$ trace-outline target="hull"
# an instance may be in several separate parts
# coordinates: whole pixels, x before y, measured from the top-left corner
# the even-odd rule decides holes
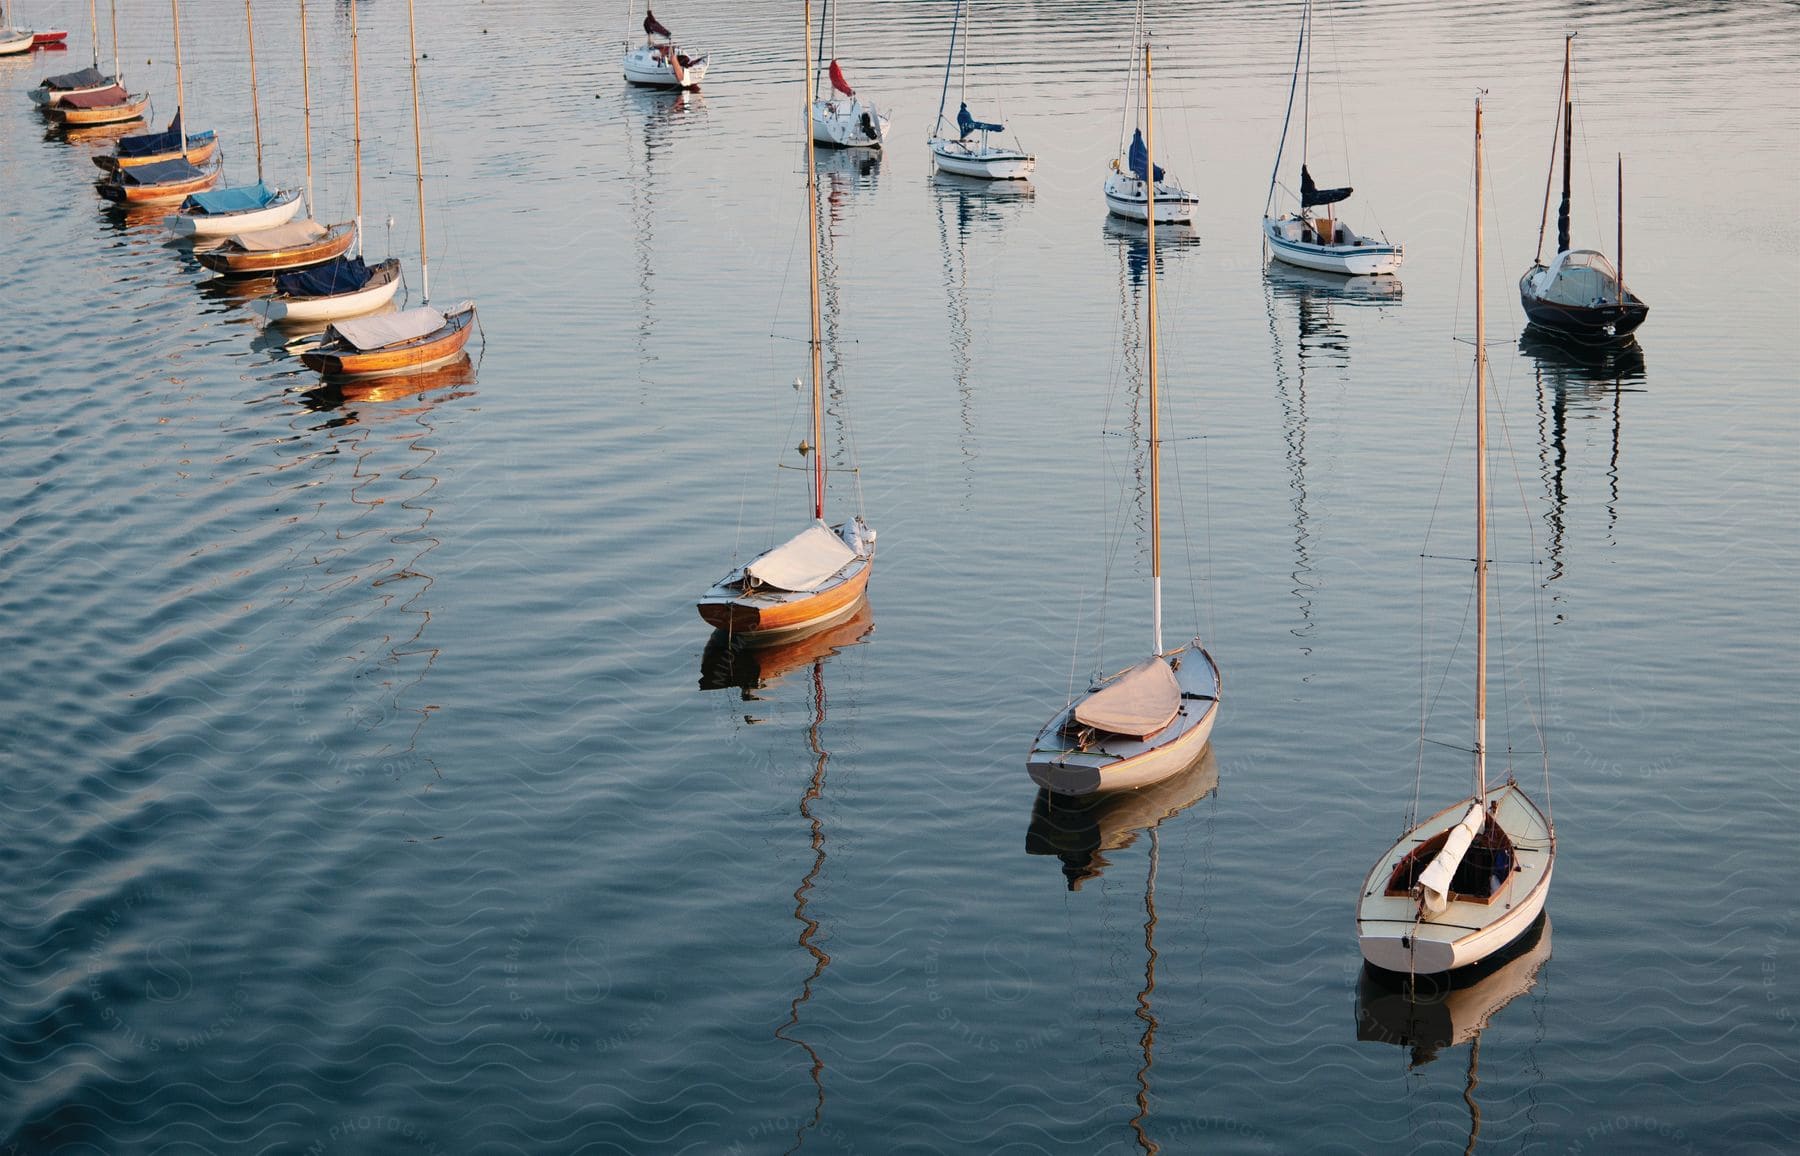
[[[645,87],[692,90],[700,88],[708,68],[708,57],[704,55],[694,59],[678,75],[675,66],[646,47],[639,47],[626,55],[622,63],[623,76],[628,82]]]
[[[1404,246],[1358,239],[1348,244],[1323,244],[1307,242],[1288,235],[1289,221],[1273,222],[1265,221],[1264,234],[1272,256],[1283,262],[1297,267],[1352,276],[1383,275],[1394,274],[1403,262]]]
[[[816,100],[811,107],[811,131],[815,143],[838,148],[882,148],[889,128],[889,119],[861,100]]]
[[[327,321],[356,316],[374,311],[389,303],[397,292],[400,282],[399,260],[391,258],[378,264],[369,283],[356,291],[323,297],[297,298],[276,294],[250,303],[250,309],[268,320],[300,322]]]
[[[95,156],[91,158],[96,166],[108,172],[115,172],[122,168],[128,168],[186,157],[194,166],[204,165],[213,158],[217,150],[217,140],[216,133],[209,131],[204,133],[189,135],[187,152],[176,150],[126,158],[111,155]]]
[[[108,200],[129,206],[177,203],[193,193],[205,191],[217,185],[222,178],[222,169],[214,169],[197,177],[184,180],[142,185],[123,185],[116,177],[104,179],[95,186],[101,195]]]
[[[287,223],[296,215],[302,205],[299,190],[290,190],[282,193],[280,198],[271,205],[234,213],[214,214],[198,214],[178,213],[167,218],[165,222],[172,232],[179,236],[229,236],[263,230]]]
[[[1149,217],[1147,190],[1143,181],[1115,173],[1108,176],[1103,191],[1109,212],[1124,219],[1148,223]],[[1156,224],[1192,225],[1200,198],[1167,180],[1158,183],[1156,191]]]
[[[102,91],[113,86],[117,82],[109,80],[106,84],[73,89],[49,89],[40,86],[29,91],[29,99],[35,104],[46,110],[59,104],[67,97],[87,94]]]
[[[115,124],[141,119],[150,99],[148,95],[138,95],[118,104],[86,109],[68,107],[59,103],[47,106],[47,111],[59,123],[73,127]]]
[[[0,29],[0,56],[16,55],[28,52],[34,47],[35,34],[29,30],[15,29]]]
[[[67,30],[36,31],[33,36],[33,47],[39,47],[60,43],[66,40],[68,34]]]
[[[929,143],[935,164],[940,170],[954,174],[992,180],[1026,179],[1035,170],[1035,157],[1012,150],[968,147],[959,142],[943,139],[935,139]]]
[[[1120,736],[1101,736],[1085,746],[1071,747],[1063,731],[1076,705],[1073,701],[1054,717],[1037,736],[1027,761],[1028,774],[1037,785],[1056,794],[1076,797],[1139,789],[1161,781],[1192,765],[1204,752],[1216,720],[1221,678],[1213,658],[1197,641],[1187,652],[1188,659],[1175,674],[1183,696],[1179,715],[1162,731],[1143,739]]]
[[[426,371],[448,364],[461,356],[472,332],[475,319],[475,307],[471,304],[456,313],[448,315],[443,327],[419,339],[373,350],[361,351],[345,347],[320,346],[301,355],[302,363],[334,380],[397,376]]]
[[[1648,306],[1627,291],[1624,303],[1609,303],[1585,306],[1553,302],[1538,297],[1531,288],[1531,282],[1542,267],[1536,265],[1521,278],[1520,293],[1522,307],[1529,321],[1544,329],[1582,339],[1605,341],[1629,336],[1647,319]]]
[[[802,592],[762,591],[747,593],[729,588],[730,577],[697,602],[698,613],[707,623],[734,636],[768,641],[827,626],[854,613],[863,599],[872,569],[872,555],[852,561],[839,576],[818,590]]]
[[[1485,902],[1452,898],[1443,912],[1421,918],[1418,901],[1409,895],[1387,895],[1386,882],[1410,850],[1457,825],[1474,799],[1465,799],[1417,825],[1380,858],[1364,881],[1357,916],[1359,947],[1364,960],[1374,967],[1391,972],[1420,975],[1440,973],[1474,965],[1505,949],[1532,927],[1545,906],[1554,866],[1554,834],[1546,817],[1515,783],[1488,793],[1493,815],[1512,843],[1516,862],[1507,880]]]
[[[298,269],[325,262],[346,252],[356,240],[354,223],[339,223],[331,226],[324,237],[313,243],[288,249],[259,251],[245,250],[229,242],[220,248],[196,253],[196,257],[202,265],[216,272],[234,276],[263,275]]]

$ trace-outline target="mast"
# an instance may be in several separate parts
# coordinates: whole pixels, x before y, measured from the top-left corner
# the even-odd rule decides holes
[[[363,251],[361,157],[362,140],[360,134],[360,96],[357,3],[353,0],[350,4],[350,31],[353,108],[353,144],[355,175],[355,239],[356,255],[361,258]]]
[[[426,238],[426,209],[425,205],[418,75],[418,54],[416,46],[416,26],[414,16],[414,0],[408,0],[409,38],[409,47],[411,58],[411,76],[415,145],[416,178],[419,207],[421,280],[422,288],[421,304],[429,304],[429,283]]]
[[[171,0],[173,33],[174,37],[177,92],[177,115],[176,122],[180,138],[179,142],[183,161],[188,159],[187,139],[185,119],[183,75],[179,21],[179,0]]]
[[[1154,120],[1152,102],[1151,49],[1147,31],[1144,46],[1144,69],[1148,264],[1147,327],[1150,481],[1150,510],[1152,562],[1154,655],[1163,654],[1160,518],[1160,448],[1157,391],[1157,340],[1155,218]]]
[[[1551,158],[1547,168],[1546,183],[1536,254],[1534,264],[1542,264],[1542,247],[1548,219],[1548,208],[1556,170],[1556,147],[1563,120],[1557,119],[1558,132],[1553,132]],[[1565,40],[1565,66],[1559,103],[1565,103],[1569,98],[1569,83],[1571,44],[1575,33],[1569,33]],[[1568,204],[1567,182],[1567,160],[1565,156],[1565,176],[1564,213]]]
[[[1573,33],[1565,41],[1563,146],[1562,171],[1562,194],[1558,217],[1558,254],[1570,250],[1571,174],[1572,158],[1572,109],[1571,66]]]
[[[1303,26],[1302,33],[1305,45],[1305,81],[1303,93],[1302,140],[1302,167],[1304,171],[1309,151],[1310,91],[1310,72],[1311,38],[1310,33],[1311,11],[1311,0],[1307,0],[1303,12]]]
[[[1487,593],[1487,440],[1484,253],[1481,101],[1478,95],[1476,103],[1475,146],[1475,197],[1476,439],[1476,515],[1477,659],[1475,721],[1476,799],[1485,806],[1485,785],[1488,652]]]
[[[961,21],[962,0],[958,0],[957,7],[953,16],[952,36],[946,63],[945,76],[940,96],[940,101],[934,133],[942,127],[948,87],[952,70],[954,66],[957,36]]]
[[[98,36],[97,13],[97,0],[90,0],[90,21],[92,41],[92,66],[97,72],[98,68]]]
[[[249,57],[254,137],[255,141],[258,183],[263,181],[263,153],[254,49],[254,36],[252,6],[251,0],[245,0],[246,12],[246,23]],[[351,6],[354,20],[354,5]]]
[[[119,45],[117,27],[117,0],[110,0],[110,12],[112,41],[114,52],[114,78],[117,83],[120,72]]]
[[[310,127],[311,121],[308,40],[306,18],[306,0],[299,0],[299,7],[302,59],[303,105],[303,133],[305,142],[306,164],[306,205],[308,217],[314,216],[315,211],[313,192],[313,174]]]
[[[829,12],[829,0],[824,0],[822,7],[822,17],[818,40],[818,64],[822,69],[825,59],[824,55],[826,39],[826,18]],[[822,78],[816,71],[809,85],[810,96],[815,101],[819,99],[819,91]],[[833,32],[832,48],[835,54],[835,33]]]
[[[811,392],[814,490],[813,513],[815,520],[823,521],[824,514],[825,479],[822,383],[822,345],[819,279],[819,234],[814,141],[811,129],[811,109],[809,101],[803,110],[804,114],[807,178],[806,184],[810,258],[809,270],[810,302],[809,316],[812,369],[812,388]],[[804,93],[812,92],[813,81],[809,41],[811,0],[806,0],[804,7],[806,34],[803,40],[803,64],[806,72]]]
[[[1623,306],[1626,291],[1623,276],[1623,173],[1622,152],[1617,157],[1618,205],[1616,255],[1616,275],[1618,294],[1618,305]]]
[[[1265,219],[1269,216],[1273,207],[1275,192],[1278,184],[1279,168],[1284,152],[1287,133],[1290,125],[1292,109],[1299,81],[1303,50],[1306,42],[1307,20],[1310,9],[1310,1],[1304,9],[1300,33],[1297,39],[1294,69],[1290,84],[1289,98],[1284,113],[1283,128],[1272,172],[1268,195],[1265,205]]]

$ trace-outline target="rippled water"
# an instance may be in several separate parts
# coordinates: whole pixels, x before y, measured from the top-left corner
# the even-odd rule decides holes
[[[852,432],[860,474],[833,476],[835,510],[861,492],[882,543],[870,611],[822,640],[754,658],[710,652],[693,596],[804,513],[798,477],[772,468],[803,433],[805,233],[794,132],[799,13],[766,3],[658,8],[686,41],[715,53],[705,95],[681,100],[622,88],[623,13],[500,0],[433,7],[423,24],[434,298],[476,297],[486,341],[420,390],[329,394],[154,222],[108,212],[88,186],[99,142],[47,137],[23,90],[87,60],[80,14],[26,9],[78,30],[60,57],[1,61],[0,653],[4,653],[0,1151],[49,1152],[1463,1151],[1577,1152],[1786,1151],[1800,1120],[1794,1082],[1800,951],[1790,888],[1795,768],[1795,233],[1766,211],[1793,181],[1800,18],[1790,4],[1360,5],[1320,19],[1313,148],[1322,183],[1356,183],[1355,217],[1407,243],[1400,287],[1366,295],[1260,266],[1256,226],[1292,63],[1293,5],[1157,5],[1160,156],[1204,198],[1197,229],[1159,253],[1172,423],[1170,630],[1203,629],[1227,679],[1212,759],[1152,794],[1097,811],[1042,813],[1021,761],[1075,676],[1134,654],[1147,631],[1135,500],[1143,249],[1104,220],[1098,184],[1116,138],[1127,29],[1106,5],[982,6],[971,88],[1041,159],[1029,190],[932,179],[921,142],[937,104],[949,4],[844,4],[836,51],[895,122],[888,156],[823,160],[833,430]],[[1466,555],[1463,463],[1449,445],[1469,384],[1469,120],[1476,87],[1488,95],[1494,364],[1518,482],[1508,481],[1514,585],[1541,583],[1544,716],[1562,850],[1550,919],[1520,967],[1444,1005],[1456,1031],[1400,1020],[1360,983],[1351,907],[1360,875],[1400,829],[1417,767],[1421,590],[1434,623],[1425,669],[1442,677],[1458,627],[1461,568],[1419,554]],[[1612,153],[1626,155],[1627,275],[1653,309],[1634,357],[1597,364],[1526,345],[1511,283],[1534,247],[1563,31],[1578,27],[1577,237],[1612,248]],[[369,251],[400,253],[418,299],[403,22],[391,4],[363,6]],[[193,0],[183,9],[190,123],[219,128],[236,178],[252,173],[239,7]],[[322,219],[351,213],[345,7],[313,6],[315,180]],[[270,177],[302,180],[295,14],[258,6],[259,60]],[[121,15],[127,75],[171,102],[167,23],[153,3]],[[1461,757],[1431,749],[1422,797],[1433,810],[1464,788]],[[1462,736],[1463,677],[1453,665],[1431,736]],[[1535,674],[1527,601],[1514,596],[1500,633]],[[1509,735],[1536,745],[1512,697]]]

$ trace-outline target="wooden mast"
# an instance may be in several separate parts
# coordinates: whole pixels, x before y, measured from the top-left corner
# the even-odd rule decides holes
[[[353,0],[350,4],[350,30],[353,106],[353,142],[355,177],[355,240],[356,254],[359,258],[363,254],[361,156],[362,140],[360,134],[360,94],[357,5]]]
[[[1488,664],[1487,531],[1487,440],[1485,314],[1483,200],[1482,107],[1479,95],[1476,101],[1475,132],[1475,251],[1476,383],[1475,387],[1476,439],[1476,515],[1477,656],[1475,726],[1476,799],[1485,807],[1486,728]]]
[[[254,38],[252,0],[245,0],[247,33],[253,118],[253,128],[255,144],[258,184],[263,181],[263,149],[260,128],[260,118],[256,67],[254,51]]]
[[[1145,119],[1148,264],[1149,268],[1147,297],[1148,317],[1147,333],[1150,479],[1150,514],[1152,561],[1154,654],[1163,654],[1160,519],[1160,456],[1159,413],[1157,395],[1157,340],[1155,214],[1154,122],[1152,100],[1151,51],[1147,32],[1144,47],[1145,84]]]
[[[809,221],[810,338],[812,367],[812,423],[814,491],[813,511],[815,520],[824,520],[825,468],[823,447],[822,360],[821,310],[818,272],[819,264],[819,234],[814,141],[811,129],[811,106],[809,97],[813,84],[810,44],[810,0],[805,0],[804,15],[806,26],[802,44],[805,85],[803,92],[807,172],[807,210]]]
[[[181,154],[184,161],[188,159],[184,101],[183,73],[179,19],[179,0],[171,0],[173,33],[174,37],[177,92],[177,113],[176,122],[178,131]]]
[[[111,32],[114,54],[114,79],[117,84],[120,73],[119,46],[117,27],[117,0],[110,0],[110,10]]]
[[[422,282],[422,304],[429,304],[429,283],[426,238],[426,208],[425,204],[418,76],[418,55],[416,45],[416,29],[413,0],[408,0],[409,36],[409,47],[411,55],[411,75],[414,122],[416,175],[419,209],[421,278]]]
[[[97,0],[90,0],[90,22],[92,41],[91,51],[92,55],[92,67],[98,72],[98,35],[97,12]],[[115,82],[117,77],[115,72]]]
[[[309,218],[315,216],[315,207],[313,193],[313,174],[310,125],[311,121],[308,41],[306,17],[306,0],[299,0],[299,9],[302,57],[303,107],[303,130],[306,158],[306,207]]]

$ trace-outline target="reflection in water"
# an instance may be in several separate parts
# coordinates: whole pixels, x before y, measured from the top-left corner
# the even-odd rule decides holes
[[[1549,915],[1543,914],[1532,929],[1502,955],[1464,971],[1427,977],[1396,978],[1364,965],[1357,989],[1357,1040],[1386,1043],[1409,1049],[1409,1070],[1433,1062],[1440,1050],[1467,1042],[1471,1045],[1463,1097],[1470,1113],[1470,1133],[1465,1153],[1473,1153],[1481,1125],[1480,1109],[1474,1095],[1477,1086],[1480,1036],[1501,1009],[1536,986],[1538,974],[1552,952]]]
[[[1142,1060],[1137,1072],[1136,1114],[1130,1122],[1137,1143],[1148,1154],[1161,1149],[1146,1131],[1150,1108],[1150,1073],[1154,1063],[1154,1045],[1159,1023],[1152,1004],[1158,958],[1154,940],[1157,923],[1155,892],[1160,855],[1159,830],[1162,823],[1217,790],[1219,768],[1210,744],[1192,767],[1139,791],[1073,798],[1039,790],[1026,836],[1027,854],[1057,856],[1069,890],[1078,892],[1084,882],[1098,877],[1110,864],[1105,854],[1133,846],[1140,831],[1147,831],[1149,844],[1145,879],[1143,940],[1145,953],[1144,981],[1136,997],[1135,1017],[1144,1024],[1138,1041]]]
[[[638,255],[638,282],[642,304],[637,331],[637,347],[640,382],[647,390],[653,383],[647,366],[656,359],[652,337],[658,317],[654,304],[654,287],[657,268],[654,224],[657,220],[659,160],[683,123],[705,115],[705,101],[699,92],[673,91],[626,85],[626,121],[628,130],[634,120],[641,124],[641,133],[627,131],[629,140],[641,140],[641,148],[627,147],[633,170],[629,183],[631,224]]]
[[[759,701],[756,692],[768,688],[799,666],[820,661],[848,646],[862,642],[874,629],[872,606],[865,595],[853,615],[810,633],[773,642],[764,642],[742,634],[735,635],[717,629],[709,639],[703,652],[699,688],[704,690],[738,687],[745,702]]]
[[[1109,215],[1103,219],[1103,233],[1117,243],[1124,255],[1130,286],[1137,289],[1143,286],[1149,258],[1148,229],[1144,223]],[[1200,234],[1193,226],[1182,224],[1159,224],[1157,232],[1157,274],[1162,275],[1169,260],[1199,246]]]

